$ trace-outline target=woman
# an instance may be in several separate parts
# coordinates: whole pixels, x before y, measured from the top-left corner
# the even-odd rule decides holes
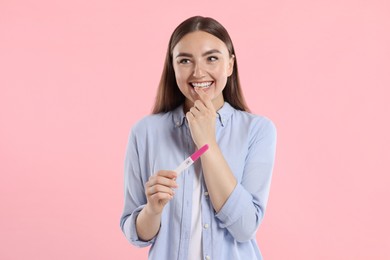
[[[121,224],[122,230],[129,241],[139,247],[151,245],[148,259],[198,259],[262,259],[256,240],[256,231],[263,217],[268,197],[274,160],[276,137],[275,127],[269,119],[251,114],[248,109],[244,100],[239,82],[237,61],[231,39],[223,26],[213,19],[197,16],[188,19],[180,24],[173,33],[170,40],[153,113],[140,121],[133,127],[129,139],[125,162],[125,201]],[[183,160],[207,143],[209,148],[194,165],[179,175],[173,171]]]

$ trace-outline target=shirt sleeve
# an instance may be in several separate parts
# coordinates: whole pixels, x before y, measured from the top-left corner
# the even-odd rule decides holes
[[[134,245],[140,247],[145,247],[151,245],[154,241],[154,239],[147,241],[140,240],[137,234],[135,222],[138,215],[147,203],[144,187],[144,182],[140,165],[139,151],[141,148],[136,138],[134,131],[132,131],[129,138],[125,159],[124,170],[125,170],[124,175],[124,207],[120,222],[120,226],[128,241]]]
[[[253,131],[254,134],[249,143],[248,154],[246,158],[243,176],[241,182],[237,184],[235,188],[222,208],[216,215],[219,220],[219,227],[227,229],[237,242],[245,242],[255,237],[257,229],[263,219],[270,188],[272,172],[274,164],[276,141],[276,129],[274,124],[270,120],[266,119],[267,121],[262,125],[257,124],[255,128],[258,131]]]

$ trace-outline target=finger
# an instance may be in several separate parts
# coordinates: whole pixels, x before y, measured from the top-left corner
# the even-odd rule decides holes
[[[151,187],[157,185],[162,185],[171,188],[177,188],[178,186],[174,178],[168,178],[164,176],[154,176],[150,178],[150,179],[146,184],[147,187]]]
[[[156,174],[151,175],[146,183],[146,185],[147,187],[155,184],[158,183],[159,179],[160,178],[162,177],[167,178],[173,180],[174,180],[177,178],[177,174],[175,171],[171,171],[161,170],[155,173]]]
[[[190,112],[194,115],[194,117],[198,116],[200,113],[200,112],[196,107],[192,107],[189,111]]]
[[[177,177],[177,173],[174,171],[161,170],[157,172],[156,175],[156,176],[160,176],[168,178],[173,179]]]
[[[147,196],[151,196],[158,193],[164,193],[168,194],[172,196],[174,196],[175,193],[174,190],[166,186],[162,185],[153,185],[147,189],[146,194]]]
[[[198,95],[200,98],[200,99],[204,104],[207,108],[213,109],[214,107],[210,98],[204,90],[198,87],[195,87],[195,90]]]
[[[194,107],[200,111],[205,111],[203,110],[207,109],[203,102],[200,100],[196,100],[194,103]]]
[[[150,196],[150,200],[153,201],[159,202],[163,204],[164,205],[170,200],[174,197],[169,194],[165,193],[157,193],[155,194]]]
[[[190,123],[194,120],[194,116],[191,112],[187,112],[186,115],[186,117],[189,123]]]

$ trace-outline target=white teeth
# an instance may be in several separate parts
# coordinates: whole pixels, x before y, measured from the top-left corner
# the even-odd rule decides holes
[[[213,82],[208,82],[194,83],[194,82],[190,84],[194,87],[206,88],[209,87],[212,83]]]

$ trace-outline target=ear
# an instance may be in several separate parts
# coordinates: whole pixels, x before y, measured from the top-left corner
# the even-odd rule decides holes
[[[236,55],[232,54],[229,60],[228,69],[228,77],[232,75],[234,67],[235,57],[235,56]]]

